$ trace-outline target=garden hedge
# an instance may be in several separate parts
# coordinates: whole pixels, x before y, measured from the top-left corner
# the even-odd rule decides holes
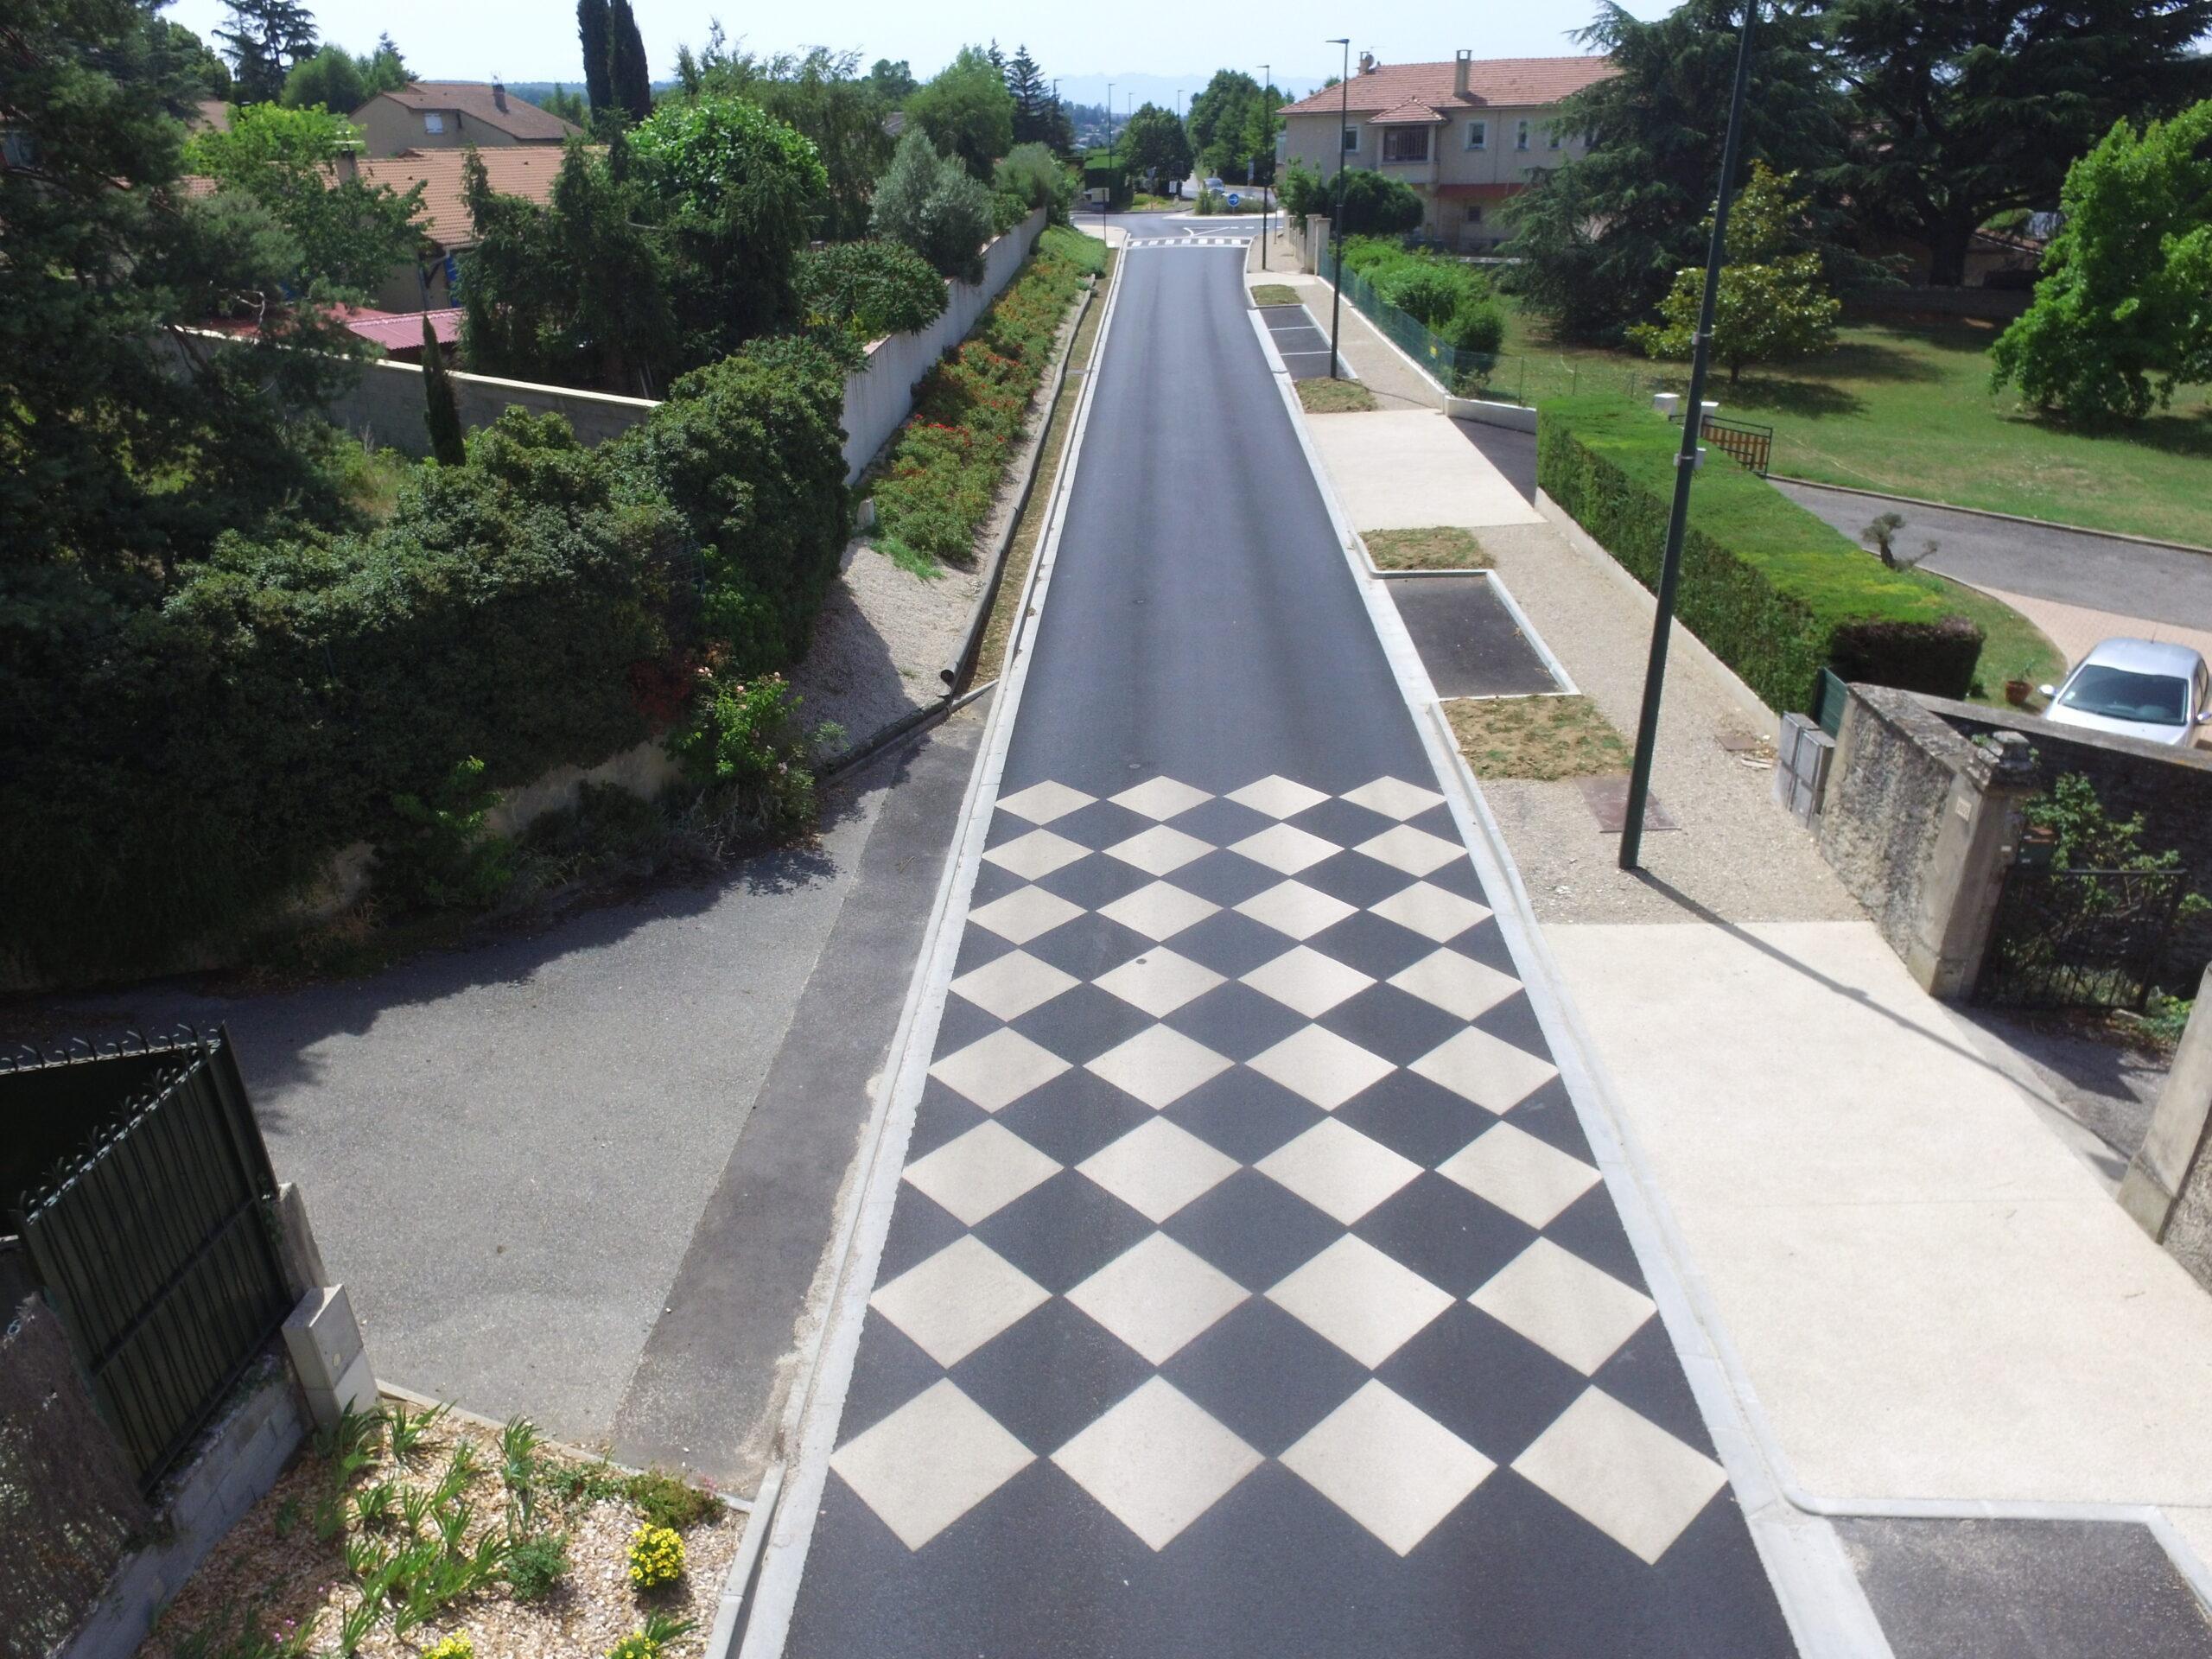
[[[1773,708],[1788,713],[1812,708],[1820,670],[1828,666],[1844,678],[1960,698],[1968,696],[1983,641],[1980,626],[1955,613],[1941,584],[1929,576],[1891,569],[1720,452],[1711,448],[1692,490],[1678,600],[1679,619]],[[1670,507],[1680,429],[1638,404],[1592,396],[1548,401],[1540,409],[1537,478],[1540,486],[1648,588],[1656,585]]]

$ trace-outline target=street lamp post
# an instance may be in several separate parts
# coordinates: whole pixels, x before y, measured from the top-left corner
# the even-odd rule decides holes
[[[1273,148],[1273,130],[1274,111],[1267,105],[1272,78],[1271,65],[1262,64],[1263,78],[1262,86],[1262,104],[1269,149]],[[1268,269],[1269,198],[1264,185],[1262,188],[1262,233],[1261,240],[1263,271]],[[1256,184],[1259,158],[1255,153],[1254,167],[1254,180]]]
[[[1110,248],[1110,214],[1112,188],[1111,175],[1117,166],[1117,151],[1115,137],[1112,109],[1114,83],[1109,81],[1107,85],[1106,114],[1109,142],[1109,180],[1102,219],[1102,238]]]
[[[1701,433],[1702,395],[1707,373],[1719,277],[1726,258],[1725,235],[1740,150],[1742,119],[1758,0],[1745,0],[1733,86],[1686,404],[1681,442],[1675,461],[1674,493],[1656,600],[1656,612],[1618,858],[1619,868],[1630,871],[1639,868],[1640,851],[1693,474],[1697,463]]]
[[[1340,77],[1340,124],[1338,137],[1338,159],[1337,198],[1332,223],[1332,296],[1331,340],[1331,378],[1341,378],[1338,347],[1341,309],[1341,258],[1342,222],[1344,193],[1344,130],[1348,124],[1349,68],[1349,38],[1342,37],[1327,41],[1343,47],[1344,70]]]

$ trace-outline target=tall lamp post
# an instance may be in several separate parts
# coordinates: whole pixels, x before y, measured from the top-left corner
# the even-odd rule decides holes
[[[1685,410],[1681,442],[1676,457],[1673,498],[1656,599],[1656,612],[1618,858],[1620,869],[1637,869],[1693,474],[1696,467],[1701,435],[1702,396],[1707,374],[1719,277],[1726,261],[1726,229],[1739,158],[1742,123],[1758,0],[1745,0],[1732,92]]]
[[[1349,37],[1339,37],[1325,41],[1343,47],[1344,70],[1340,77],[1340,124],[1338,137],[1338,160],[1336,200],[1332,226],[1332,295],[1331,339],[1331,378],[1341,378],[1338,348],[1341,308],[1341,252],[1343,210],[1344,194],[1344,130],[1348,124],[1349,68]]]
[[[1274,110],[1267,105],[1272,78],[1271,65],[1262,64],[1263,77],[1262,86],[1262,108],[1268,143],[1268,149],[1272,151]],[[1268,268],[1269,196],[1266,187],[1262,185],[1262,243],[1263,271]],[[1255,152],[1254,166],[1254,182],[1257,184],[1258,156]]]
[[[1102,239],[1110,246],[1110,215],[1112,188],[1111,175],[1116,165],[1117,158],[1113,118],[1113,99],[1114,83],[1109,81],[1107,85],[1107,97],[1105,109],[1108,133],[1109,183],[1107,188],[1108,192],[1102,217]]]

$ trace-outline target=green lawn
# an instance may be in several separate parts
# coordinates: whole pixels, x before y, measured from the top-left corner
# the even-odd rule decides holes
[[[1773,470],[1783,474],[2212,547],[2212,388],[2186,388],[2168,411],[2113,434],[2088,434],[2030,416],[2012,393],[1990,394],[1986,352],[1999,326],[1974,320],[1857,323],[1841,329],[1836,348],[1823,358],[1770,371],[1747,371],[1738,384],[1716,374],[1707,394],[1725,412],[1776,427]],[[1495,383],[1499,395],[1534,397],[1615,389],[1637,396],[1687,382],[1687,365],[1654,362],[1632,353],[1552,346],[1522,316],[1513,314]]]

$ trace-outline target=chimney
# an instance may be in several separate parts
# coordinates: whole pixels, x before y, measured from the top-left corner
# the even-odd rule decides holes
[[[357,181],[359,175],[357,154],[352,147],[338,149],[334,157],[334,168],[335,177],[341,181]]]
[[[497,110],[503,113],[506,112],[508,108],[504,85],[496,76],[492,84],[493,99]],[[1465,73],[1463,69],[1461,78],[1464,83]]]
[[[1470,69],[1472,51],[1460,48],[1456,54],[1454,78],[1455,94],[1461,99],[1466,98],[1470,89]]]
[[[1373,54],[1363,51],[1360,55],[1359,63],[1359,73],[1363,74],[1372,73],[1379,66]]]

